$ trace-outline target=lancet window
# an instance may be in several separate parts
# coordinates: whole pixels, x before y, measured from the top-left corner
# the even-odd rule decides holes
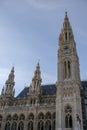
[[[38,130],[44,130],[44,123],[41,119],[38,124]]]
[[[18,126],[18,130],[24,130],[24,123],[21,121]]]
[[[24,114],[21,114],[19,119],[21,120],[25,120],[25,118]]]
[[[11,129],[11,125],[8,121],[5,126],[5,130],[10,130]]]
[[[14,122],[13,121],[11,129],[13,130],[17,130],[17,124],[18,123]]]
[[[71,76],[71,62],[67,60],[65,61],[64,62],[64,79],[69,79]]]
[[[28,130],[33,130],[33,121],[29,121],[28,126]]]
[[[28,130],[33,130],[34,128],[34,117],[33,113],[30,113],[29,117],[28,118],[29,122],[28,123]]]
[[[38,116],[38,130],[44,130],[44,118],[45,118],[43,113],[41,112]]]
[[[51,121],[49,120],[47,120],[45,124],[45,130],[51,130]]]
[[[65,128],[72,128],[73,127],[72,114],[72,108],[69,106],[68,105],[65,109]]]
[[[65,40],[67,40],[67,32],[65,32]]]
[[[18,120],[18,115],[16,113],[13,117],[13,120],[16,121]]]

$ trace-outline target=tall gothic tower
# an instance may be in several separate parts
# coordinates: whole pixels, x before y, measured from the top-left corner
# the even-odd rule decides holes
[[[62,30],[61,31],[59,38],[58,58],[58,72],[57,85],[57,89],[56,106],[56,130],[83,130],[82,116],[81,99],[80,93],[81,87],[80,75],[79,66],[79,59],[77,54],[76,45],[74,38],[73,32],[70,24],[69,19],[66,12],[65,16]]]

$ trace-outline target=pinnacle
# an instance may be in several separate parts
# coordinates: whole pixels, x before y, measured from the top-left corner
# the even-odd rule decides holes
[[[67,12],[65,12],[65,16],[67,16]]]
[[[40,67],[39,61],[37,64],[37,67]]]
[[[65,16],[67,19],[67,12],[65,12]]]
[[[65,16],[63,24],[63,29],[70,30],[71,30],[72,33],[72,30],[68,16],[67,17],[67,12],[65,12]]]
[[[65,13],[65,19],[69,20],[68,19],[68,16],[66,11]]]
[[[14,65],[11,70],[11,72],[14,72]]]
[[[61,28],[61,32],[59,38],[60,41],[67,41],[74,40],[74,38],[72,28],[70,24],[69,17],[68,19],[67,12],[65,12],[65,14],[62,30]]]
[[[69,19],[67,15],[67,12],[65,12],[65,16],[64,21],[65,22],[69,23]]]

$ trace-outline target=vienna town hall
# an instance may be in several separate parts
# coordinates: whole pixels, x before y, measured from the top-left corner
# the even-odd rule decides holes
[[[14,85],[15,85],[14,78],[14,66],[12,69],[6,81],[1,93],[0,98],[0,130],[87,130],[87,81],[81,81],[80,76],[79,63],[79,59],[77,54],[76,45],[74,38],[73,32],[66,12],[65,16],[62,29],[61,28],[61,32],[59,36],[58,47],[58,54],[57,59],[58,63],[57,68],[57,80],[56,84],[44,85],[41,84],[42,82],[40,67],[39,63],[37,64],[32,81],[32,82],[29,87],[24,88],[18,95],[17,97],[14,96],[15,92]]]

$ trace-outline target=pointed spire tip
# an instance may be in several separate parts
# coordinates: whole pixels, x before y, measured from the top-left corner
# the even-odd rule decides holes
[[[65,15],[67,18],[67,12],[66,10]]]
[[[37,67],[40,66],[40,59],[38,59],[37,66]]]
[[[14,71],[14,65],[11,70],[11,72]]]

